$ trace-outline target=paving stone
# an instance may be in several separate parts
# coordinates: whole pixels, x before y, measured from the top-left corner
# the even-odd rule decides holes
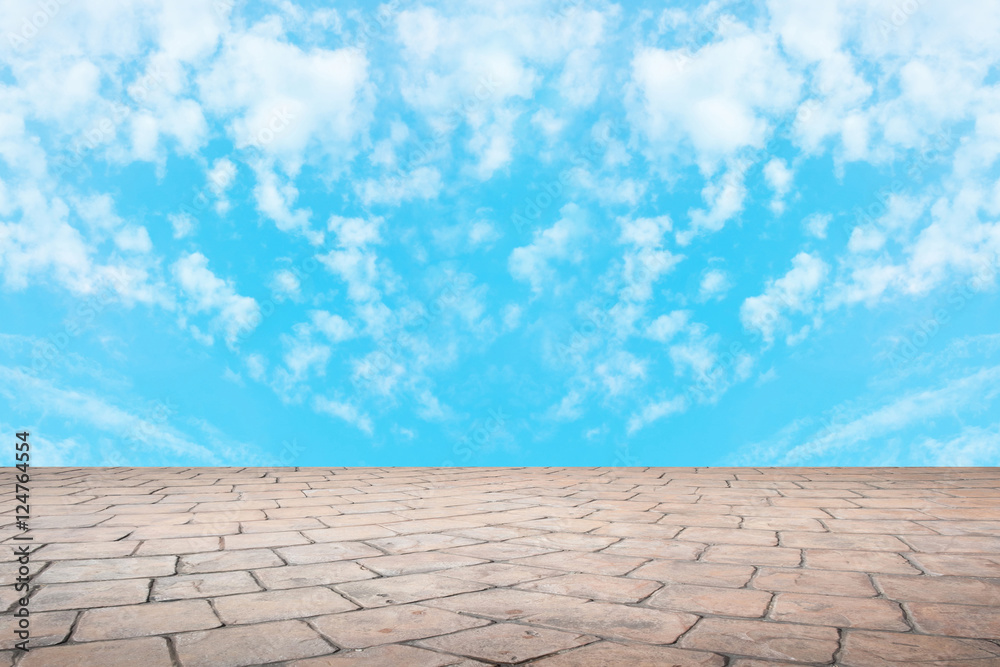
[[[752,587],[759,590],[826,595],[839,595],[857,598],[862,597],[875,597],[877,593],[868,576],[864,573],[802,569],[803,568],[780,568],[764,567],[759,569],[757,575],[753,580]]]
[[[1000,663],[1000,647],[988,641],[885,632],[849,631],[845,635],[844,646],[839,662],[842,667],[907,667],[917,664],[933,665],[937,667],[994,667]]]
[[[910,552],[910,548],[898,538],[891,535],[839,533],[796,532],[780,531],[780,544],[785,547],[798,548],[831,549],[844,549],[869,551]]]
[[[702,614],[714,614],[755,618],[763,616],[772,597],[771,593],[765,591],[672,583],[666,585],[650,597],[646,604],[652,607]]]
[[[176,556],[157,556],[159,557],[106,558],[79,560],[66,560],[54,562],[43,572],[34,578],[34,582],[41,584],[54,583],[69,583],[136,578],[146,578],[174,574],[177,560]]]
[[[311,544],[308,539],[298,532],[288,531],[290,532],[269,532],[249,534],[226,535],[222,538],[225,549],[229,550],[286,547]]]
[[[146,540],[136,549],[136,555],[142,556],[186,554],[221,550],[220,538],[215,536],[202,537]]]
[[[707,562],[739,564],[790,566],[798,566],[801,559],[801,550],[782,547],[727,545],[712,545],[707,548],[702,556],[701,560]]]
[[[61,643],[67,638],[79,612],[75,611],[58,611],[35,613],[30,614],[30,648],[47,646]],[[22,641],[14,633],[19,629],[17,623],[18,619],[11,614],[0,615],[0,649],[13,649],[16,643]]]
[[[447,553],[425,552],[423,553],[416,553],[360,559],[358,562],[367,568],[385,576],[393,576],[428,572],[461,566],[478,564],[487,562],[483,559]]]
[[[547,626],[578,632],[584,632],[606,638],[630,640],[655,644],[671,644],[698,620],[698,616],[655,609],[625,606],[600,602],[588,602],[575,606],[533,614],[522,619],[529,624]]]
[[[670,540],[638,538],[623,538],[603,551],[602,554],[610,554],[664,559],[693,560],[705,549],[706,544]]]
[[[941,577],[877,575],[874,580],[887,597],[894,600],[907,601],[945,603],[954,603],[959,602],[963,604],[991,606],[1000,608],[1000,582],[971,578],[945,576]]]
[[[384,645],[370,648],[341,651],[332,655],[296,661],[288,663],[288,667],[456,667],[486,667],[486,663],[405,645]]]
[[[1000,639],[1000,611],[995,607],[959,604],[947,604],[912,602],[906,605],[915,627],[922,632],[931,634],[982,639]],[[953,602],[962,602],[960,597]]]
[[[678,642],[680,647],[715,651],[762,658],[804,662],[831,662],[839,644],[836,628],[760,621],[716,618],[704,618]]]
[[[832,626],[843,628],[856,628],[878,630],[908,631],[909,627],[904,620],[902,611],[897,603],[888,600],[869,598],[855,598],[831,595],[819,595],[792,593],[778,593],[768,617],[776,621]]]
[[[548,533],[540,535],[512,539],[506,544],[516,544],[533,546],[553,550],[598,551],[619,541],[619,537],[614,537],[576,533]]]
[[[634,603],[644,599],[662,586],[659,582],[641,579],[590,574],[568,574],[539,580],[518,585],[518,589],[551,593],[613,602]]]
[[[151,540],[185,538],[196,538],[216,536],[238,533],[239,529],[239,523],[231,521],[226,523],[204,524],[165,525],[147,526],[137,528],[129,534],[129,539],[144,540]]]
[[[181,664],[185,667],[237,667],[292,660],[330,653],[331,646],[303,621],[281,621],[252,625],[227,627],[175,635],[173,639]]]
[[[177,569],[178,574],[202,573],[240,570],[246,570],[284,565],[283,561],[272,551],[264,549],[247,549],[243,550],[214,552],[187,555],[180,558]]]
[[[751,565],[739,565],[681,561],[664,560],[650,562],[629,573],[629,577],[667,582],[693,584],[718,587],[741,588],[750,580],[756,569]]]
[[[945,575],[1000,578],[1000,554],[913,554],[908,557],[917,565],[929,574],[936,575]],[[919,574],[919,571],[914,568],[908,573]]]
[[[315,627],[337,645],[346,648],[361,648],[426,638],[489,624],[489,621],[463,616],[446,610],[416,605],[400,605],[318,617],[311,622]]]
[[[605,553],[575,552],[566,551],[522,558],[512,561],[516,564],[539,567],[553,568],[573,572],[578,572],[596,574],[619,575],[626,574],[648,560],[647,558]]]
[[[243,571],[181,575],[158,579],[154,581],[150,599],[156,601],[198,598],[208,598],[232,594],[261,591],[261,587],[252,578],[249,573]]]
[[[328,563],[318,563],[307,565],[294,565],[261,569],[252,571],[254,575],[268,590],[294,588],[350,582],[374,578],[379,575],[364,568],[355,562],[345,561],[337,561]]]
[[[804,567],[822,570],[839,570],[863,572],[902,574],[920,574],[919,570],[912,565],[900,554],[885,552],[870,552],[851,550],[828,550],[804,549]],[[917,558],[915,554],[910,558]]]
[[[73,635],[73,640],[80,642],[131,638],[214,628],[222,625],[206,600],[184,600],[172,602],[161,602],[86,610],[82,615]]]
[[[555,574],[552,569],[502,563],[486,563],[482,564],[453,568],[439,571],[439,575],[483,583],[493,586],[509,586],[520,583],[553,576]]]
[[[534,628],[507,623],[500,623],[485,627],[474,628],[445,636],[422,640],[416,644],[425,647],[484,660],[507,663],[516,663],[554,653],[558,651],[576,647],[595,641],[596,637],[541,628]]]
[[[353,604],[326,587],[311,587],[233,595],[216,598],[213,604],[219,616],[227,626],[308,617],[357,609],[358,605]]]
[[[988,553],[993,554],[1000,553],[1000,537],[990,536],[949,535],[945,536],[907,536],[907,540],[912,546],[915,551],[930,553]]]
[[[374,538],[391,538],[395,536],[400,539],[395,532],[385,527],[376,525],[359,525],[357,526],[343,526],[335,528],[328,528],[324,527],[319,529],[302,531],[302,535],[314,542],[328,542],[351,541],[370,540]],[[473,540],[467,540],[458,544],[470,544]]]
[[[670,647],[628,645],[605,641],[601,641],[532,662],[531,666],[544,667],[619,667],[627,665],[629,667],[722,667],[725,663],[725,659],[717,654],[679,649]]]
[[[358,542],[343,542],[341,543],[321,543],[281,548],[275,550],[286,562],[292,565],[299,565],[360,558],[371,556],[379,556],[381,552],[365,544]]]
[[[134,541],[126,540],[117,542],[101,543],[51,544],[41,547],[36,558],[49,561],[66,560],[81,560],[95,558],[117,558],[131,555],[141,543]]]
[[[770,530],[735,529],[699,527],[685,527],[675,538],[681,540],[711,544],[731,544],[765,546],[774,546],[778,545],[777,532]]]
[[[401,604],[484,589],[489,585],[476,582],[441,576],[437,574],[414,574],[408,575],[383,577],[376,579],[352,582],[336,585],[338,590],[365,607],[375,607]]]
[[[584,599],[540,592],[509,589],[492,589],[448,597],[426,600],[423,605],[500,620],[516,620],[533,614],[556,610],[586,603]]]
[[[146,601],[149,593],[149,579],[125,579],[123,580],[54,584],[48,584],[41,587],[33,593],[30,599],[30,608],[31,612],[89,608],[141,603]]]
[[[133,667],[138,664],[147,667],[172,667],[173,663],[166,640],[160,637],[150,637],[138,639],[96,642],[32,649],[22,657],[17,667],[50,667],[63,665],[77,667]]]

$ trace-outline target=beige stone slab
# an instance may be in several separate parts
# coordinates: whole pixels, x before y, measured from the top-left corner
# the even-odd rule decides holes
[[[113,641],[94,642],[34,649],[23,655],[17,667],[53,667],[57,666],[90,667],[133,667],[138,664],[147,667],[174,667],[165,638],[159,637],[148,637],[147,638]]]
[[[336,561],[332,562],[303,565],[291,565],[253,570],[254,575],[268,590],[295,588],[349,582],[375,578],[377,574],[352,561]]]
[[[57,583],[44,585],[34,592],[30,599],[30,608],[32,612],[90,608],[142,603],[146,601],[149,593],[149,579],[125,579],[121,580],[84,582],[78,583]]]
[[[179,575],[154,580],[150,600],[159,601],[200,598],[212,598],[225,595],[261,591],[260,587],[248,572],[241,571],[212,573]]]
[[[120,579],[157,577],[174,574],[176,568],[177,556],[155,556],[149,557],[115,558],[103,558],[79,560],[64,560],[54,562],[39,575],[34,578],[34,582],[39,584],[62,583],[71,583]]]
[[[115,607],[108,607],[84,611],[73,634],[73,641],[83,642],[105,640],[124,639],[213,628],[222,625],[206,600],[183,600],[171,602],[161,602]]]
[[[437,574],[423,573],[356,581],[337,585],[336,589],[364,607],[375,607],[402,604],[480,590],[487,587],[487,584],[441,576]]]
[[[349,649],[368,647],[431,637],[489,624],[486,620],[472,618],[445,610],[417,605],[399,605],[394,606],[350,612],[313,619],[313,625],[336,644]]]
[[[304,621],[293,620],[222,628],[178,634],[174,638],[177,653],[183,667],[239,667],[300,659],[329,653],[332,647]]]
[[[353,610],[359,608],[328,588],[321,586],[310,587],[226,596],[214,599],[214,606],[219,616],[226,625],[237,625],[308,617]]]

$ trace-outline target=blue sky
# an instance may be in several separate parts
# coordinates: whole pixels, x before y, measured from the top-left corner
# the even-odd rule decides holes
[[[1000,465],[1000,168],[1000,5],[982,0],[656,3],[558,2],[337,4],[103,0],[0,3],[0,414],[3,431],[30,429],[41,465]]]

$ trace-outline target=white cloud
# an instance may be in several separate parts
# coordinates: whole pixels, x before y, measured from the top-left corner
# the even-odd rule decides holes
[[[137,226],[129,226],[119,230],[115,236],[115,244],[119,249],[129,252],[148,253],[153,249],[152,242],[145,227]]]
[[[759,332],[767,343],[773,342],[775,331],[785,323],[784,312],[808,312],[813,309],[812,299],[824,281],[829,267],[818,257],[802,252],[795,256],[792,261],[793,268],[783,277],[769,282],[763,294],[745,299],[740,312],[741,320],[745,328]]]
[[[259,306],[253,298],[239,295],[231,281],[220,279],[208,268],[208,260],[202,253],[196,252],[181,257],[172,267],[175,278],[182,291],[188,297],[187,308],[192,313],[214,312],[213,326],[223,331],[227,343],[231,346],[235,345],[239,337],[254,330],[261,319]]]
[[[346,218],[334,215],[329,220],[328,227],[336,236],[338,247],[325,255],[317,257],[331,272],[340,276],[348,285],[348,297],[355,302],[367,302],[376,301],[382,296],[377,286],[380,279],[380,268],[377,255],[370,246],[381,243],[380,230],[382,223],[382,218]]]
[[[368,435],[373,435],[374,431],[371,418],[356,406],[350,403],[322,397],[316,397],[313,402],[313,406],[316,411],[330,415],[345,421]]]
[[[720,269],[710,269],[703,274],[699,287],[699,300],[704,301],[722,298],[731,286],[731,282],[727,273]]]
[[[827,235],[827,229],[832,219],[832,215],[828,214],[815,213],[810,215],[803,220],[803,224],[808,234],[819,239],[825,239]]]
[[[516,248],[512,251],[508,261],[508,265],[511,275],[516,279],[530,284],[534,293],[539,295],[543,290],[543,285],[554,280],[555,275],[551,264],[557,260],[574,261],[578,260],[578,248],[582,241],[585,229],[580,210],[575,204],[567,204],[560,211],[562,217],[549,228],[534,232],[533,239],[529,245]]]
[[[765,179],[775,194],[771,204],[771,209],[777,214],[781,214],[784,210],[784,196],[789,192],[793,179],[794,174],[792,170],[788,168],[787,164],[783,159],[777,158],[772,158],[764,167],[763,171]]]
[[[196,221],[189,213],[184,212],[180,213],[167,215],[168,220],[173,229],[173,235],[175,239],[181,239],[190,235],[193,231],[196,225]]]
[[[690,318],[690,311],[679,310],[657,317],[647,328],[645,334],[648,338],[663,343],[668,342],[685,328]]]
[[[320,310],[310,312],[311,319],[315,327],[322,333],[332,342],[337,343],[354,337],[356,333],[350,323],[341,316]]]
[[[628,424],[628,431],[630,435],[661,419],[677,413],[683,412],[687,406],[687,400],[682,396],[678,396],[671,399],[650,402],[645,405],[642,410],[630,417]]]
[[[652,287],[663,276],[684,258],[663,248],[665,234],[671,229],[671,221],[666,215],[655,218],[619,219],[621,230],[619,242],[628,246],[623,258],[622,278],[624,283],[621,293],[622,299],[626,301],[641,302],[649,301],[653,296]]]
[[[298,191],[291,180],[281,183],[280,178],[267,164],[261,163],[255,166],[257,181],[254,192],[258,210],[274,221],[280,230],[302,234],[314,245],[322,244],[324,236],[322,232],[311,229],[310,223],[311,211],[307,209],[294,209],[294,203],[298,196]]]
[[[276,299],[281,300],[289,299],[296,300],[300,298],[301,294],[301,284],[296,274],[289,270],[284,269],[276,272],[273,276],[271,282],[271,290]]]

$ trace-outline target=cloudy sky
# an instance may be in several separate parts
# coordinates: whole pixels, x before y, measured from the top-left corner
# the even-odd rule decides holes
[[[861,0],[676,3],[541,2],[337,3],[219,0],[3,0],[0,17],[0,427],[31,430],[40,465],[1000,465],[1000,3],[989,0]]]

